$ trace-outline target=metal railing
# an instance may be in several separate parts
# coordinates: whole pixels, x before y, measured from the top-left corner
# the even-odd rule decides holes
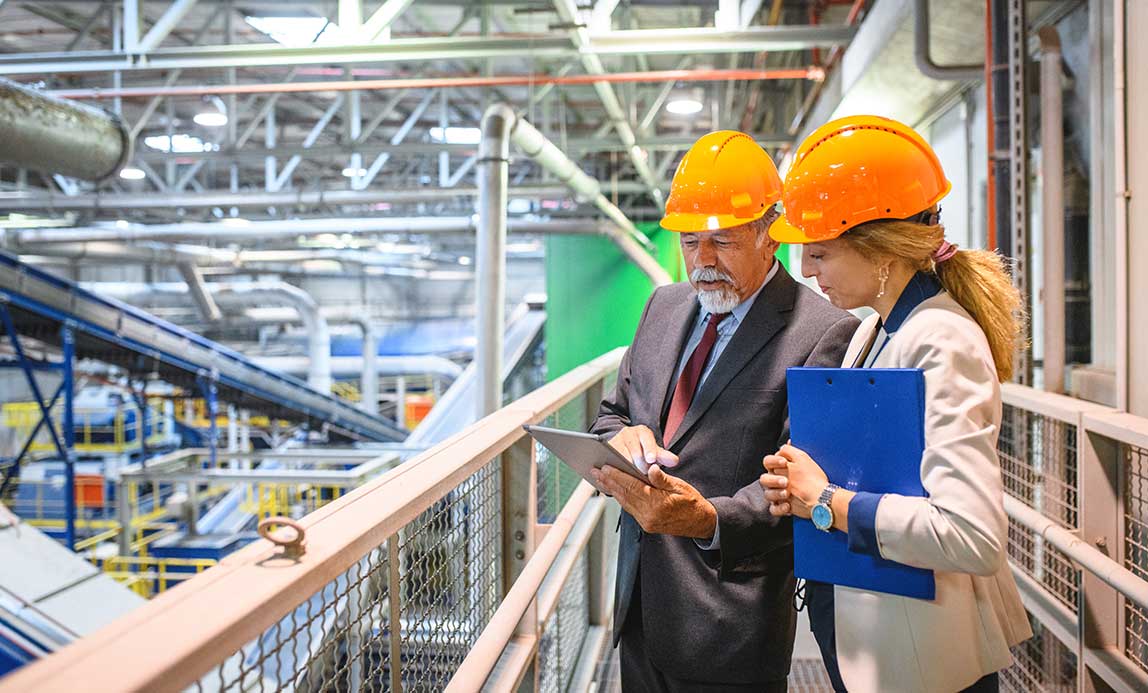
[[[255,542],[91,636],[0,680],[0,691],[142,690],[155,691],[210,691],[266,689],[437,691],[449,686],[468,690],[533,676],[540,685],[562,689],[591,673],[606,633],[609,533],[603,529],[604,502],[584,483],[565,494],[559,475],[540,470],[534,445],[521,426],[573,415],[584,421],[595,409],[623,354],[618,349],[527,395],[432,449],[300,519],[305,547],[302,553],[283,551],[267,540]],[[552,524],[539,524],[539,500],[556,486],[559,511]],[[272,540],[290,543],[290,530],[282,527]]]
[[[1086,691],[1109,687],[1116,690],[1148,690],[1148,536],[1148,420],[1072,398],[1010,384],[1003,387],[1004,413],[998,447],[1006,492],[1005,507],[1010,519],[1008,557],[1034,628],[1034,638],[1014,649],[1016,663],[1002,674],[1002,689],[1016,691]]]

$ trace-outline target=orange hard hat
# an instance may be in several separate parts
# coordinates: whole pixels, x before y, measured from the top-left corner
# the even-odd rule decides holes
[[[881,219],[904,219],[928,210],[938,203],[951,189],[938,158],[927,142],[913,129],[897,121],[876,116],[852,116],[829,122],[812,133],[799,147],[786,177],[783,195],[784,215],[770,227],[771,237],[780,242],[801,244],[835,239],[858,224]]]
[[[707,133],[694,144],[680,162],[675,173],[661,226],[673,232],[705,232],[734,227],[759,219],[781,199],[782,183],[774,163],[767,153],[746,133],[725,130]]]

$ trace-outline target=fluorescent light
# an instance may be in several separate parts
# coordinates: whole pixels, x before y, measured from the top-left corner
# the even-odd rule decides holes
[[[209,127],[220,127],[228,124],[228,117],[225,113],[209,111],[208,112],[198,113],[193,117],[193,121],[200,126]]]
[[[116,228],[123,229],[129,228],[131,224],[127,221],[123,219],[118,219],[114,225]]]
[[[119,173],[120,177],[126,180],[143,180],[146,176],[144,171],[138,168],[132,167],[124,167]]]
[[[218,145],[206,142],[198,137],[186,134],[177,134],[170,137],[165,135],[144,137],[144,145],[152,149],[168,153],[200,153],[218,150]]]
[[[680,98],[669,101],[666,105],[666,110],[672,113],[680,115],[692,115],[700,112],[705,107],[700,101],[690,98]]]
[[[342,171],[342,175],[349,178],[358,176],[359,177],[365,176],[367,174],[367,170],[363,168],[346,167]]]
[[[251,222],[246,219],[238,217],[230,217],[222,220],[221,224],[234,227],[241,227],[250,226]]]
[[[481,140],[481,132],[479,128],[473,127],[448,127],[444,129],[441,127],[431,127],[430,132],[431,139],[438,142],[444,142],[450,144],[478,144]]]
[[[318,43],[331,44],[341,42],[343,38],[338,26],[323,17],[297,16],[262,17],[246,16],[245,21],[251,26],[282,45],[294,47],[305,46]]]
[[[471,265],[473,261],[471,257],[467,256],[460,256],[457,261],[459,265],[466,266]]]

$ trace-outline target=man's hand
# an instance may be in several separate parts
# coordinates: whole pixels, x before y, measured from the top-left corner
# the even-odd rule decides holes
[[[656,464],[669,468],[677,466],[679,458],[674,454],[658,446],[653,433],[649,428],[643,425],[622,428],[608,443],[624,457],[629,460],[644,474],[648,473],[649,468]]]
[[[607,467],[593,471],[593,478],[598,486],[616,499],[625,510],[633,516],[647,533],[656,533],[708,540],[712,538],[717,524],[717,512],[713,505],[688,483],[667,474],[656,464],[648,470],[649,486],[618,470]]]

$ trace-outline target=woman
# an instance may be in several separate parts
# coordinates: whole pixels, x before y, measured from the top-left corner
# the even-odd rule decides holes
[[[876,311],[856,331],[844,360],[844,367],[922,368],[926,384],[925,449],[919,469],[927,498],[838,489],[809,455],[791,445],[766,458],[761,483],[773,514],[815,519],[820,528],[848,534],[848,549],[935,571],[936,599],[928,601],[831,585],[807,584],[811,624],[837,691],[997,691],[997,672],[1011,664],[1010,648],[1032,634],[1006,559],[1007,529],[996,443],[1001,417],[1000,383],[1011,378],[1020,327],[1020,299],[997,253],[962,250],[945,241],[937,204],[951,189],[934,152],[912,128],[884,118],[865,116],[834,120],[811,135],[799,149],[784,186],[786,220],[774,223],[770,235],[782,242],[803,244],[802,274],[815,279],[833,304],[846,310],[868,305]]]

